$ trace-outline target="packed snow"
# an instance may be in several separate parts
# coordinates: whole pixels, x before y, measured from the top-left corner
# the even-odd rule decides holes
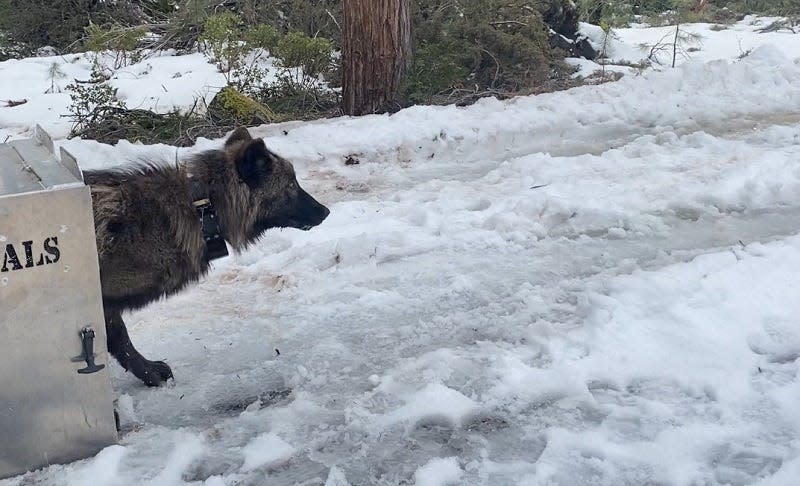
[[[624,77],[620,82],[507,101],[485,100],[471,107],[415,107],[396,114],[257,127],[251,131],[295,164],[302,185],[332,210],[329,219],[314,231],[272,231],[246,253],[221,260],[201,285],[126,317],[133,341],[147,358],[169,360],[176,379],[166,387],[151,390],[113,364],[113,380],[123,432],[119,444],[77,463],[53,466],[4,481],[0,485],[389,485],[591,485],[795,484],[800,470],[799,356],[800,184],[800,36],[764,37],[742,23],[731,28],[756,49],[739,60],[737,42],[727,47],[730,53],[692,59],[677,68]],[[222,143],[205,139],[190,149],[66,140],[63,94],[41,95],[49,84],[42,76],[52,59],[0,62],[0,78],[21,75],[19,97],[30,97],[28,105],[0,109],[0,132],[17,137],[39,122],[87,168],[109,167],[143,159],[169,161]],[[192,56],[155,67],[121,90],[129,103],[187,106],[190,92],[203,93],[220,80],[213,67]],[[158,87],[180,66],[186,85]],[[88,60],[70,63],[76,77],[88,73]]]

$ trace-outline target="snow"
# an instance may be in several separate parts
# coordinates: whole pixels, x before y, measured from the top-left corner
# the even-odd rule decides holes
[[[286,461],[291,458],[295,451],[293,447],[274,434],[271,433],[262,435],[252,440],[243,448],[242,453],[244,457],[244,463],[241,468],[245,472],[251,471],[265,465],[272,465],[279,464]]]
[[[0,79],[14,81],[3,85],[3,99],[28,100],[25,104],[12,108],[0,110],[0,137],[11,136],[15,138],[21,135],[29,136],[33,126],[38,122],[54,138],[66,138],[71,126],[69,119],[62,116],[67,114],[71,99],[65,87],[76,80],[83,81],[89,80],[96,55],[92,54],[70,54],[62,56],[41,57],[21,60],[11,60],[0,63]],[[118,90],[118,96],[130,108],[151,109],[160,112],[166,112],[175,108],[190,109],[197,98],[209,103],[215,93],[225,85],[224,76],[201,54],[170,56],[165,54],[152,56],[116,70],[109,83]],[[99,55],[98,62],[102,65],[112,65],[111,54]],[[62,74],[53,79],[48,72],[54,64]]]
[[[461,425],[463,418],[478,410],[477,404],[472,400],[458,392],[439,383],[431,383],[423,389],[408,395],[404,393],[393,393],[407,401],[405,405],[385,415],[385,427],[401,422],[412,422],[416,425],[422,420],[434,418],[440,421],[442,420],[449,425],[457,426]],[[389,394],[385,387],[381,391]]]
[[[656,272],[635,271],[631,275],[616,277],[588,296],[592,307],[585,324],[587,356],[575,363],[572,373],[589,385],[591,400],[606,417],[592,433],[591,449],[610,452],[638,467],[652,471],[652,480],[670,484],[687,484],[711,472],[703,454],[714,456],[713,478],[724,484],[743,484],[756,477],[776,472],[784,460],[793,457],[793,446],[785,442],[800,425],[795,405],[800,388],[794,377],[800,352],[800,333],[796,325],[800,302],[794,296],[800,289],[794,277],[800,265],[800,238],[794,237],[766,245],[756,244],[696,257],[692,262],[664,267]],[[585,448],[586,436],[567,433],[559,438],[579,449]]]
[[[459,466],[456,457],[441,459],[433,459],[423,466],[418,469],[415,473],[416,486],[444,486],[448,484],[457,484],[463,474],[463,472]]]
[[[471,107],[415,107],[396,114],[265,126],[252,129],[269,147],[295,163],[302,185],[332,209],[328,221],[310,232],[272,231],[246,253],[218,261],[207,279],[183,293],[126,316],[132,339],[147,358],[168,360],[177,378],[165,388],[149,389],[111,364],[122,430],[121,444],[69,465],[56,465],[1,482],[3,486],[28,484],[289,485],[710,484],[795,484],[800,465],[798,286],[800,202],[800,48],[791,34],[755,34],[749,20],[728,29],[748,47],[764,44],[737,60],[735,44],[669,69],[628,76],[618,82],[508,101],[485,100]],[[31,105],[0,109],[0,132],[22,137],[40,122],[87,168],[109,167],[143,159],[170,161],[222,143],[204,139],[191,149],[65,140],[64,122],[48,111],[59,110],[59,95],[32,97],[50,85],[39,77],[51,62],[40,58],[0,64],[0,73],[19,72]],[[177,57],[120,89],[129,103],[188,106],[192,95],[215,86],[213,67],[198,59]],[[181,89],[166,87],[172,98],[154,94],[175,69],[193,73]],[[86,72],[81,60],[71,65],[78,75]]]
[[[721,60],[735,61],[766,45],[772,46],[786,56],[794,59],[800,51],[800,36],[786,29],[769,32],[758,32],[780,19],[750,16],[743,20],[730,25],[723,25],[703,23],[686,24],[681,26],[681,35],[696,36],[696,41],[687,40],[681,44],[683,52],[679,52],[676,59],[678,65],[691,61],[702,62]],[[647,60],[652,47],[657,44],[670,44],[674,42],[675,26],[651,27],[613,28],[607,38],[601,27],[585,23],[580,23],[580,33],[586,36],[599,52],[603,51],[604,39],[606,56],[609,60],[606,70],[638,75],[639,68],[629,66]],[[581,59],[570,59],[569,62],[579,68],[579,74],[587,76],[603,67],[598,63]],[[669,51],[657,56],[656,69],[671,66],[673,53],[670,45]]]
[[[119,465],[126,451],[124,447],[118,446],[109,446],[96,455],[93,459],[89,461],[86,467],[68,475],[66,482],[69,486],[82,486],[90,483],[95,484],[114,484],[118,473]]]
[[[330,470],[329,474],[324,486],[350,486],[349,482],[347,481],[346,477],[342,471],[338,467],[334,466]]]
[[[174,447],[167,458],[165,465],[158,474],[146,483],[155,486],[159,485],[178,484],[182,481],[182,477],[186,468],[198,460],[205,450],[204,442],[204,438],[196,434],[187,432],[183,432],[176,438]]]

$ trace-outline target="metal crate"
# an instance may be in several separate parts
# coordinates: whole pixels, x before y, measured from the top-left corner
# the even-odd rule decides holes
[[[75,159],[62,150],[60,159],[54,155],[53,143],[44,131],[37,127],[35,138],[0,144],[0,309],[0,479],[55,463],[64,463],[90,456],[117,440],[110,380],[90,189],[85,185]]]

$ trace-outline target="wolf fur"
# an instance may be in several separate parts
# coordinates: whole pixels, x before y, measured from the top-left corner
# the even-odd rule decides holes
[[[330,211],[299,187],[292,164],[268,150],[262,139],[253,139],[247,129],[239,128],[233,132],[222,149],[203,152],[181,165],[145,165],[119,170],[86,171],[83,178],[91,188],[108,346],[109,351],[122,366],[150,386],[157,386],[173,376],[167,363],[147,360],[136,350],[130,340],[122,316],[123,311],[133,310],[178,292],[204,275],[209,269],[203,230],[194,202],[199,197],[208,198],[217,217],[222,237],[237,251],[244,249],[270,228],[289,227],[307,230],[321,223]]]

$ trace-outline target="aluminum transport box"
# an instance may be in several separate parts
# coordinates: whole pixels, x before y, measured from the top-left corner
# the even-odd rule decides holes
[[[84,184],[75,159],[62,150],[60,162],[54,154],[52,140],[37,126],[36,139],[15,141],[0,144],[0,282],[0,479],[52,464],[69,462],[92,455],[117,440],[113,407],[90,190]]]

